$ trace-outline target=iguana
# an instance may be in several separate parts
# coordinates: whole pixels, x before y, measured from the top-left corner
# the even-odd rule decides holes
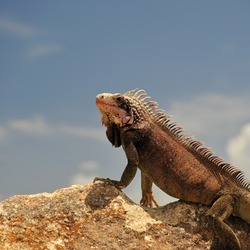
[[[183,132],[183,129],[177,124],[171,121],[169,116],[165,115],[164,111],[158,108],[158,103],[150,100],[150,98],[144,90],[134,89],[124,94],[114,93],[116,94],[105,93],[97,95],[96,100],[96,104],[100,111],[102,118],[102,122],[107,128],[106,133],[107,137],[114,147],[118,147],[122,146],[127,158],[128,163],[119,181],[96,177],[94,181],[104,181],[115,186],[120,189],[127,187],[134,177],[138,167],[141,171],[141,178],[142,198],[139,204],[151,207],[153,202],[157,207],[158,205],[152,192],[152,185],[153,183],[166,193],[184,201],[203,204],[211,206],[207,215],[213,226],[215,231],[223,245],[228,249],[240,249],[240,243],[236,235],[233,231],[224,221],[232,214],[241,218],[250,224],[250,183],[244,176],[243,172],[213,154],[211,150],[202,146],[202,142]]]

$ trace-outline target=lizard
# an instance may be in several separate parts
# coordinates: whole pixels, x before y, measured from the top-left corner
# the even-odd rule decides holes
[[[136,88],[123,94],[115,93],[104,93],[96,95],[96,105],[100,112],[102,123],[106,128],[106,136],[113,146],[118,147],[122,146],[127,159],[127,165],[119,181],[106,178],[95,177],[94,181],[104,181],[120,189],[125,189],[131,182],[139,168],[141,171],[141,181],[142,197],[140,204],[148,207],[152,207],[153,203],[158,207],[159,205],[155,199],[152,190],[153,183],[159,188],[169,195],[184,201],[207,205],[210,207],[206,216],[213,226],[215,233],[223,245],[228,249],[241,249],[240,242],[238,238],[234,232],[225,221],[231,215],[239,217],[250,224],[250,182],[245,177],[243,172],[214,154],[211,149],[204,147],[202,142],[185,132],[181,126],[171,120],[171,116],[166,115],[164,110],[158,108],[158,103],[152,100],[145,90]]]

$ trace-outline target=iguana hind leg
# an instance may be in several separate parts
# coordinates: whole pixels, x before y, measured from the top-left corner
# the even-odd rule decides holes
[[[236,235],[233,231],[224,221],[225,220],[232,214],[234,207],[234,201],[232,196],[230,195],[221,195],[218,200],[216,200],[208,212],[208,216],[213,225],[213,229],[215,233],[218,237],[221,242],[225,247],[227,249],[235,250],[239,250],[241,249],[239,240]]]
[[[140,200],[140,204],[143,206],[152,207],[154,203],[156,207],[159,207],[159,205],[156,200],[153,194],[152,189],[153,182],[142,172],[141,173],[141,183],[142,195],[142,199]]]

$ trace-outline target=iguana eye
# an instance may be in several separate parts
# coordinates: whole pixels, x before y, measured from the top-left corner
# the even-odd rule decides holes
[[[121,97],[117,97],[116,100],[118,102],[120,102],[124,99]]]
[[[121,102],[120,104],[119,102],[119,107],[127,111],[128,109],[128,107],[126,103],[125,102]]]
[[[116,100],[118,102],[118,106],[124,110],[128,111],[128,106],[125,100],[123,100],[125,99],[121,97],[117,97]]]

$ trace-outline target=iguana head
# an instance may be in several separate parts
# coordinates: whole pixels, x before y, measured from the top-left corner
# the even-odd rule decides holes
[[[104,93],[97,95],[96,100],[96,104],[100,111],[102,116],[102,120],[103,124],[107,126],[110,123],[114,123],[120,127],[129,126],[133,124],[137,124],[150,117],[150,111],[158,106],[156,102],[145,102],[145,100],[150,98],[144,90],[135,89],[124,94],[114,93],[116,94]]]
[[[150,98],[144,90],[135,89],[124,94],[114,93],[116,94],[104,93],[100,94],[96,96],[96,104],[101,113],[102,118],[102,122],[107,128],[107,136],[111,143],[116,146],[120,146],[120,129],[125,127],[125,129],[134,125],[138,125],[142,123],[146,119],[150,119],[150,114],[151,108],[157,106],[157,102],[145,102],[145,100]]]
[[[118,93],[114,94],[107,93],[103,93],[96,96],[96,104],[100,111],[102,116],[102,120],[103,124],[107,126],[111,123],[113,123],[120,127],[124,127],[124,126],[133,124],[133,117],[134,117],[133,113],[131,109],[131,102],[130,98]]]

